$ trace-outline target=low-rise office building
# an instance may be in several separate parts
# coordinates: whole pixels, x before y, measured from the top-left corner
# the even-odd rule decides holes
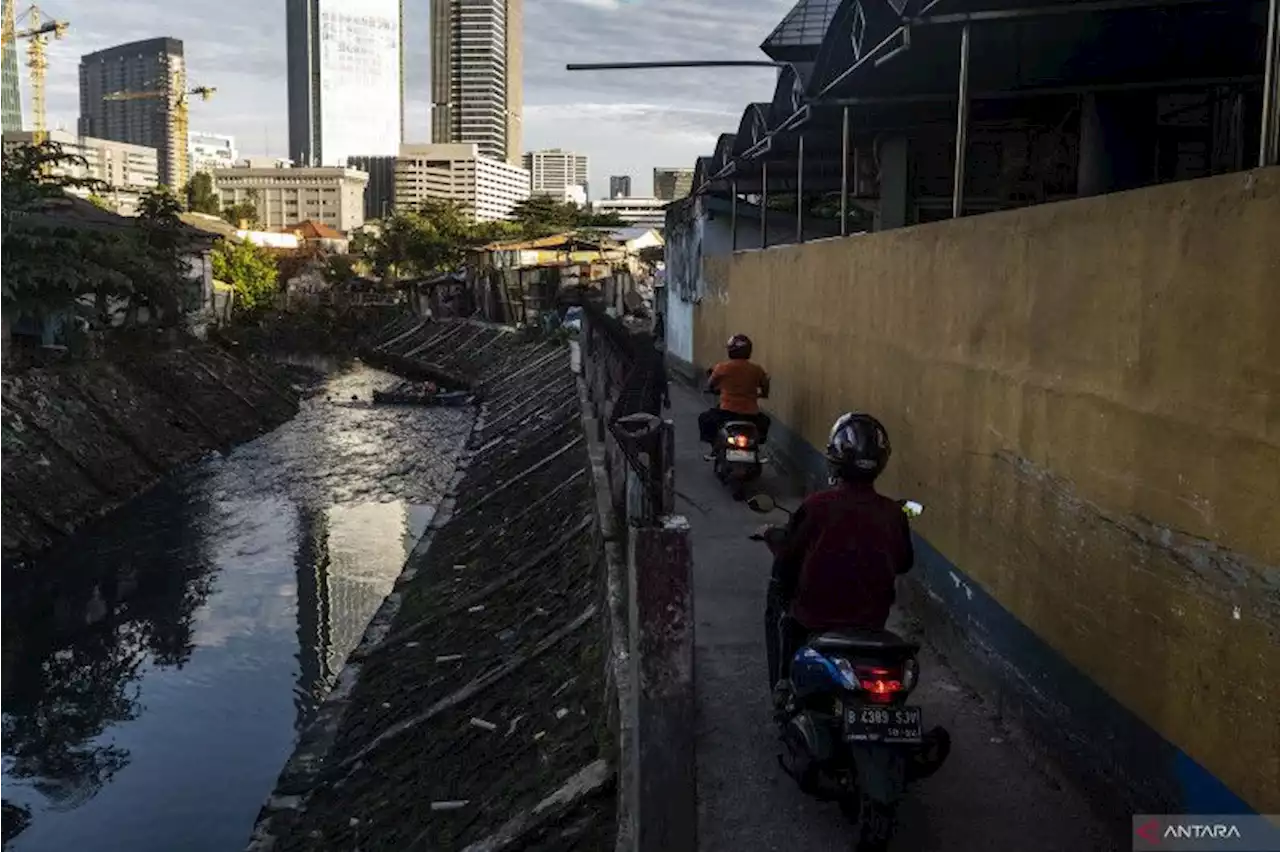
[[[479,221],[495,221],[509,218],[513,207],[530,196],[530,178],[528,170],[503,161],[480,155],[476,144],[407,144],[402,146],[395,165],[395,207],[402,210],[412,209],[425,200],[431,199],[453,201]]]
[[[295,167],[252,164],[219,169],[213,173],[214,185],[224,207],[247,203],[255,204],[260,225],[269,229],[278,229],[305,220],[312,220],[346,233],[364,224],[364,195],[369,175],[356,169],[340,167]]]

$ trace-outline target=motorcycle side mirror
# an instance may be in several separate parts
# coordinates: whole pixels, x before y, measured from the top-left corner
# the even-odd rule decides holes
[[[751,497],[747,502],[747,506],[754,512],[762,514],[766,514],[771,512],[778,507],[773,498],[766,494],[758,494]]]

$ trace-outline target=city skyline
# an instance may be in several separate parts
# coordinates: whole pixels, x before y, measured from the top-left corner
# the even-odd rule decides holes
[[[757,47],[791,4],[788,0],[744,0],[730,8],[679,0],[620,4],[602,0],[539,0],[538,13],[524,16],[524,150],[558,147],[581,151],[591,157],[591,184],[604,187],[610,174],[633,173],[635,195],[647,195],[651,168],[662,165],[689,165],[713,144],[717,134],[740,117],[741,103],[769,96],[775,75],[771,69],[574,73],[564,71],[565,61],[685,58],[736,59],[760,57]],[[288,150],[284,4],[264,10],[246,0],[226,0],[216,6],[163,4],[155,0],[122,0],[122,4],[97,4],[82,0],[63,0],[56,11],[72,23],[65,38],[49,43],[48,101],[49,127],[75,130],[78,113],[77,66],[82,55],[136,39],[140,20],[155,34],[184,38],[191,79],[219,88],[213,100],[192,104],[191,125],[206,131],[235,136],[243,156],[286,156]],[[430,70],[427,3],[405,8],[405,141],[430,141]],[[23,68],[24,97],[30,102]]]

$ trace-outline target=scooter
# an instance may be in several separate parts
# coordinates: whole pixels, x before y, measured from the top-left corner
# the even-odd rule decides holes
[[[719,480],[729,488],[735,501],[744,500],[747,486],[759,478],[765,461],[760,452],[759,429],[754,422],[747,420],[732,420],[722,423],[717,430],[711,453],[713,472]]]
[[[858,852],[884,852],[895,832],[897,807],[909,783],[935,774],[949,755],[951,742],[948,732],[940,726],[925,732],[921,708],[907,703],[920,678],[919,645],[886,630],[860,630],[822,633],[811,637],[792,659],[789,673],[777,697],[777,720],[783,752],[778,761],[806,793],[821,799],[838,802],[845,816],[858,828]],[[785,534],[782,527],[767,526],[751,536],[776,552]],[[758,514],[782,508],[767,495],[755,495],[747,505]],[[915,517],[924,510],[917,502],[903,501],[903,511]]]

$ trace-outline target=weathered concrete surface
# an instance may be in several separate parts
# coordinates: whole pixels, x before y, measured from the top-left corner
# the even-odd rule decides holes
[[[762,851],[848,852],[854,836],[836,807],[806,797],[777,765],[778,748],[771,716],[763,635],[763,610],[771,559],[763,546],[746,538],[763,520],[730,498],[702,460],[696,433],[696,416],[706,401],[688,389],[672,387],[676,423],[678,508],[688,517],[693,531],[695,586],[699,848],[705,852]],[[922,684],[915,695],[923,709],[926,725],[943,724],[953,736],[953,753],[938,774],[912,788],[899,813],[902,824],[894,848],[916,852],[981,852],[1034,849],[1038,852],[1082,852],[1127,847],[1128,822],[1121,827],[1118,841],[1101,826],[1082,797],[1032,761],[1017,731],[1006,728],[994,714],[994,708],[954,674],[936,652],[927,647],[921,656]],[[801,495],[771,469],[759,487],[792,507]],[[899,613],[891,626],[910,634],[913,626]]]
[[[728,333],[747,332],[774,379],[769,410],[811,448],[823,444],[831,419],[851,407],[875,412],[895,441],[887,483],[929,506],[917,529],[936,549],[926,574],[936,595],[967,589],[946,602],[969,644],[1009,686],[1009,698],[1075,768],[1123,811],[1280,810],[1280,728],[1274,721],[1280,698],[1280,398],[1280,298],[1280,169],[1272,168],[849,238],[707,260],[708,294],[695,310],[696,357],[703,365],[719,356]]]
[[[3,561],[32,557],[88,521],[147,489],[167,472],[212,450],[238,443],[274,428],[297,412],[297,394],[252,365],[219,348],[193,343],[176,347],[115,350],[110,357],[6,373],[3,381]]]
[[[603,597],[595,505],[577,387],[564,347],[525,342],[510,332],[474,323],[427,324],[408,319],[387,331],[388,352],[466,374],[485,399],[457,485],[340,678],[340,682],[291,760],[255,832],[252,849],[601,849],[612,845],[616,822],[612,766],[612,736],[607,727],[606,647],[600,622]]]

